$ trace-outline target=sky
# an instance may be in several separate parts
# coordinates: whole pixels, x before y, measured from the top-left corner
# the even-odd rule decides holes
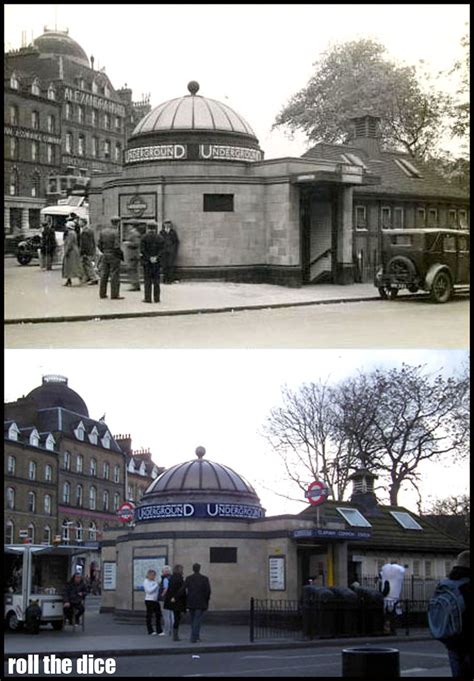
[[[458,371],[467,357],[468,350],[135,350],[5,350],[5,401],[14,401],[41,384],[42,375],[59,374],[68,378],[68,385],[84,399],[92,418],[99,419],[105,412],[105,421],[113,435],[131,434],[133,449],[149,448],[156,465],[167,467],[194,459],[196,446],[205,446],[207,459],[230,467],[249,481],[254,487],[268,515],[299,512],[305,508],[305,500],[289,502],[280,494],[300,498],[301,493],[287,482],[278,460],[260,433],[271,408],[281,405],[281,389],[285,385],[296,390],[303,382],[322,380],[338,381],[360,370],[406,365],[426,365],[427,370],[452,375]],[[425,464],[421,486],[425,499],[468,493],[468,463],[452,466],[446,462]],[[399,495],[399,503],[416,512],[416,497],[408,488]]]
[[[96,68],[104,67],[115,89],[128,84],[136,100],[148,93],[153,107],[167,100],[188,94],[187,83],[196,79],[200,84],[199,94],[228,104],[246,119],[253,129],[267,158],[301,155],[308,147],[303,134],[297,134],[292,141],[280,130],[270,130],[275,118],[292,96],[305,87],[313,72],[313,63],[333,44],[370,37],[385,45],[391,58],[399,62],[413,65],[422,59],[429,72],[449,71],[462,54],[460,39],[468,31],[469,4],[221,4],[217,5],[187,4],[42,5],[5,4],[5,38],[6,50],[21,47],[23,31],[28,42],[42,34],[44,26],[69,29],[69,35],[80,44],[89,56],[94,55]],[[447,88],[454,92],[456,83],[452,77],[444,81]],[[457,146],[453,141],[451,151]]]

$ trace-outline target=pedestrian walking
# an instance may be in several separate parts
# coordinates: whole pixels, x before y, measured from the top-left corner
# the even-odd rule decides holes
[[[153,299],[155,303],[160,301],[160,259],[163,249],[164,242],[162,236],[157,233],[158,224],[154,221],[148,222],[148,232],[142,237],[140,247],[144,271],[144,298],[143,302],[151,303],[152,287],[153,289]]]
[[[203,614],[208,608],[211,592],[210,583],[208,577],[200,573],[201,566],[198,562],[192,565],[193,574],[186,577],[181,591],[186,594],[186,603],[191,615],[191,642],[195,643],[200,641],[200,631]]]
[[[81,235],[81,225],[79,216],[74,212],[71,212],[67,220],[74,223],[74,229],[76,233],[77,242],[79,249],[80,247]]]
[[[80,248],[81,262],[83,270],[83,282],[91,285],[98,284],[98,274],[95,268],[94,262],[96,253],[96,244],[94,232],[93,230],[85,219],[81,219],[81,239]]]
[[[72,286],[72,278],[82,279],[82,270],[79,249],[77,243],[77,238],[73,222],[67,222],[66,227],[64,243],[64,253],[62,265],[62,276],[66,281],[65,286]]]
[[[179,564],[174,566],[172,574],[169,581],[168,589],[164,598],[163,612],[171,611],[173,618],[173,641],[179,641],[179,628],[181,616],[186,610],[186,596],[183,587],[184,583],[183,572],[183,566]]]
[[[158,601],[159,585],[156,579],[156,571],[153,569],[149,569],[146,574],[143,586],[145,594],[146,620],[147,631],[149,635],[164,635],[161,625],[161,608]],[[153,618],[155,621],[156,631],[153,630]]]
[[[101,259],[99,296],[102,298],[107,298],[107,284],[110,277],[110,299],[124,299],[120,294],[120,265],[123,258],[123,253],[120,246],[118,227],[120,221],[120,217],[111,217],[111,226],[106,227],[100,231],[98,242],[98,247],[103,255]]]
[[[168,590],[171,577],[171,567],[168,565],[164,565],[162,569],[159,592],[159,600],[163,605],[163,611],[162,611],[164,630],[165,634],[171,636],[173,628],[173,615],[172,610],[164,607],[164,603]]]
[[[161,261],[162,265],[163,279],[163,283],[172,284],[175,280],[175,266],[179,242],[178,236],[171,220],[166,220],[163,223],[160,233],[164,241],[164,247]]]
[[[404,580],[405,568],[394,561],[383,565],[380,572],[382,587],[382,593],[384,597],[384,610],[385,614],[384,633],[396,634],[396,629],[395,624],[396,620],[396,616],[401,614],[401,607],[399,601]]]
[[[428,610],[428,620],[432,635],[443,643],[447,649],[450,666],[453,678],[474,679],[471,657],[472,635],[472,611],[470,581],[470,550],[465,550],[458,555],[454,566],[446,578],[439,583],[430,602]]]
[[[127,239],[124,243],[127,248],[127,256],[128,272],[130,287],[129,291],[140,291],[140,247],[141,237],[140,233],[136,227],[132,225],[128,232]]]
[[[57,247],[57,243],[54,228],[46,221],[41,223],[43,228],[41,236],[41,251],[44,267],[48,270],[52,270],[52,264],[55,252]]]

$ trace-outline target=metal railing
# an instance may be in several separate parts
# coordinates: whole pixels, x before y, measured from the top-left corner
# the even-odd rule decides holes
[[[437,585],[442,577],[433,578],[417,577],[412,575],[404,579],[400,596],[400,600],[421,601],[429,600],[432,596]],[[366,576],[359,579],[361,586],[378,589],[380,588],[380,576]]]

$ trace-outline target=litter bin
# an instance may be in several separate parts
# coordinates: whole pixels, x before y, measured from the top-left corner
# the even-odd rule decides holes
[[[368,647],[348,648],[342,650],[342,677],[349,677],[387,679],[400,678],[400,670],[399,653],[398,649],[379,647],[374,646]]]
[[[335,635],[335,620],[334,595],[331,590],[325,587],[319,587],[311,585],[307,585],[303,587],[302,609],[303,629],[303,637],[311,639],[315,637],[330,637]]]
[[[336,636],[354,636],[361,632],[358,631],[358,599],[353,590],[341,587],[331,587],[331,590],[334,595],[335,629]]]
[[[357,587],[353,589],[358,599],[359,621],[358,629],[361,634],[378,635],[382,635],[384,631],[384,601],[382,593],[376,589],[365,587]]]

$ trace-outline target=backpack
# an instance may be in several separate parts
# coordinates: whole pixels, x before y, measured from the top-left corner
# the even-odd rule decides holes
[[[430,599],[428,607],[428,621],[430,630],[433,637],[441,641],[451,641],[459,638],[462,633],[462,618],[465,608],[464,598],[460,590],[461,586],[469,582],[468,577],[456,580],[446,579],[441,581],[436,588],[432,598]]]

